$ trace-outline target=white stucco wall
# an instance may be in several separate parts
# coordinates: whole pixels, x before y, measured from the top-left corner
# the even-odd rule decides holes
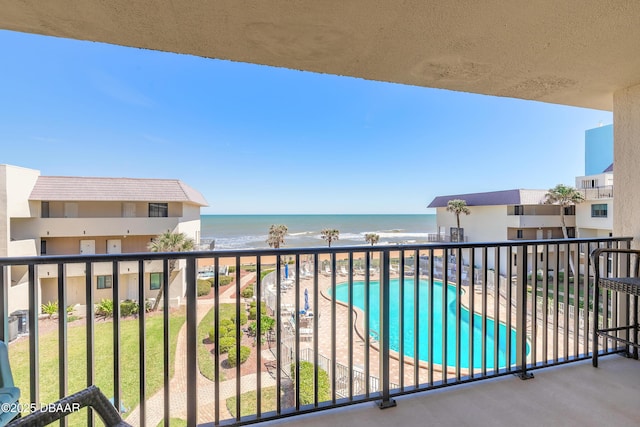
[[[640,186],[640,176],[637,171],[640,163],[640,84],[614,92],[614,159],[616,179],[616,184],[614,188],[614,210],[613,223],[614,235],[619,237],[628,236],[635,238],[632,243],[633,248],[640,248],[640,222],[637,215],[640,211],[640,192],[637,191]]]

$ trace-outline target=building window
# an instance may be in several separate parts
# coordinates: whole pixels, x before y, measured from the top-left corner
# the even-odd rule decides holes
[[[595,204],[591,205],[591,217],[596,218],[606,218],[608,215],[608,205],[606,204]]]
[[[514,208],[514,215],[524,215],[524,207],[521,205],[515,205]]]
[[[161,288],[162,278],[162,273],[150,273],[150,290],[158,290]]]
[[[46,255],[47,253],[47,241],[45,240],[41,240],[40,245],[40,254],[42,255]]]
[[[518,229],[517,231],[517,235],[516,238],[521,239],[523,238],[523,231],[522,229]]]
[[[544,254],[542,253],[540,253],[540,262],[543,262],[544,260]]]
[[[564,214],[567,215],[574,216],[575,214],[575,205],[572,205],[564,207]]]
[[[48,218],[50,217],[49,202],[47,201],[42,201],[41,204],[41,217],[44,218]]]
[[[168,203],[149,203],[149,217],[168,217]]]
[[[567,227],[567,237],[570,238],[575,238],[576,236],[576,231],[575,227]]]
[[[100,275],[98,276],[97,277],[97,289],[103,289],[112,288],[112,276],[110,275]]]

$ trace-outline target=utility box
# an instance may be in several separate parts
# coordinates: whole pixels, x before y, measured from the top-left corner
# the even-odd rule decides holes
[[[18,321],[18,334],[28,334],[29,332],[28,321],[28,310],[18,310],[11,313],[11,316],[13,316],[17,317]]]

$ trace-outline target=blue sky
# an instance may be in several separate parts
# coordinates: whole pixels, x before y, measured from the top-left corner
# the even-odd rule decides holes
[[[0,31],[0,49],[3,53],[3,64],[0,68],[0,118],[1,162],[36,169],[47,175],[178,178],[202,192],[210,205],[202,213],[219,214],[338,213],[433,213],[425,207],[438,195],[523,188],[549,189],[559,183],[574,185],[575,176],[584,173],[584,130],[612,123],[612,113],[608,112],[371,81],[137,49]]]

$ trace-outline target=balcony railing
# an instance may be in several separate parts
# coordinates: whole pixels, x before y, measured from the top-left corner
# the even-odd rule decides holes
[[[582,360],[590,356],[593,290],[592,266],[587,254],[597,247],[630,247],[631,237],[533,241],[265,250],[1,258],[0,339],[8,341],[15,323],[11,298],[23,285],[28,301],[25,329],[9,346],[15,380],[22,390],[21,402],[48,403],[93,384],[101,387],[132,425],[155,426],[161,421],[182,418],[189,424],[240,425],[375,400],[382,408],[393,406],[395,396],[511,374],[527,379],[535,369]],[[131,294],[132,276],[139,296],[147,294],[151,281],[145,270],[149,260],[162,263],[162,283],[185,286],[183,308],[171,308],[166,297],[156,313],[139,304],[131,317],[129,305],[113,303],[111,317],[104,315],[105,300],[97,301],[95,272],[109,266],[112,276],[111,301],[120,301]],[[79,292],[64,272],[72,265],[82,265],[85,272],[82,288],[86,308],[83,319],[65,309],[71,292]],[[616,326],[629,312],[628,303],[605,294],[598,310],[598,322]],[[54,286],[59,304],[52,320],[40,315],[43,287]],[[39,267],[57,265],[55,284],[39,282]],[[94,415],[85,411],[71,416],[68,425],[91,425]],[[27,284],[12,283],[10,273],[15,265],[27,269]],[[609,263],[607,274],[617,274],[625,264],[620,257]],[[623,350],[603,339],[599,350],[604,355]],[[207,270],[212,286],[208,295],[197,296],[208,291],[197,271]],[[174,259],[184,260],[182,269],[170,271]],[[120,267],[137,263],[134,277]],[[220,274],[221,265],[229,265],[230,277]]]
[[[604,198],[613,198],[613,185],[607,185],[609,186],[604,186],[592,188],[583,188],[578,190],[583,196],[587,200],[599,199]]]

